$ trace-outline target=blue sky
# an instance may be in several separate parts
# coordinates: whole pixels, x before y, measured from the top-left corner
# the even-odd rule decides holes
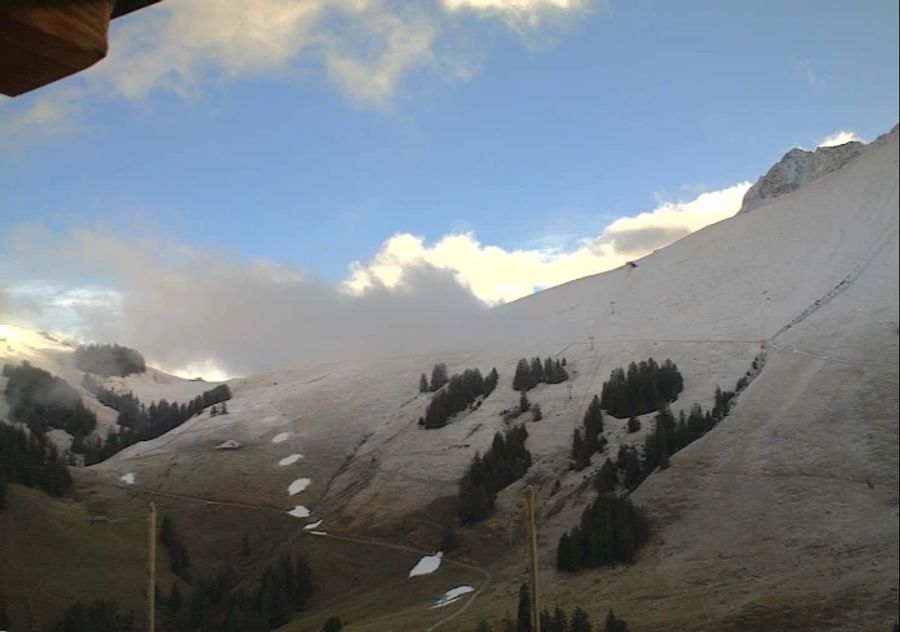
[[[588,2],[584,0],[434,0],[415,3],[307,1],[308,16],[285,0],[254,0],[236,10],[234,2],[168,0],[113,24],[109,57],[90,71],[19,98],[0,102],[0,218],[0,263],[15,283],[53,276],[22,264],[11,241],[22,224],[39,225],[62,240],[71,229],[108,231],[125,242],[147,238],[209,250],[236,260],[266,259],[335,284],[347,278],[350,264],[375,265],[395,234],[421,237],[420,254],[448,236],[469,233],[469,253],[496,246],[504,256],[524,250],[543,266],[601,236],[614,220],[693,200],[756,178],[793,145],[811,147],[842,129],[868,141],[891,128],[898,119],[898,7],[892,1],[692,2]],[[529,279],[525,288],[541,287],[607,265],[596,263]],[[448,250],[428,262],[457,271],[459,280],[472,283]],[[526,291],[484,291],[478,297],[489,301],[506,300]],[[105,282],[83,274],[78,282]]]

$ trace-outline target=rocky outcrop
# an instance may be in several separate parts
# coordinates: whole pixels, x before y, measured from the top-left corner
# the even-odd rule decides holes
[[[739,212],[745,212],[766,204],[778,197],[784,195],[839,169],[866,150],[866,145],[859,142],[851,142],[836,146],[817,148],[814,152],[796,148],[792,149],[748,190],[743,199],[742,206]]]

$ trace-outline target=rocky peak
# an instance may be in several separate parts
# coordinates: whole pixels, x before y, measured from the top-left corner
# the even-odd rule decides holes
[[[817,180],[828,174],[841,168],[867,148],[865,144],[853,141],[841,145],[826,147],[820,147],[813,151],[809,151],[797,148],[792,149],[748,190],[743,199],[740,212],[745,212],[766,204],[778,197],[791,192],[810,182]]]

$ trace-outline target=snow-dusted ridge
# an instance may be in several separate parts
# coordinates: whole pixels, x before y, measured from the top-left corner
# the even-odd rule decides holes
[[[794,191],[807,184],[818,180],[827,175],[840,169],[860,155],[867,149],[867,145],[856,141],[852,141],[840,145],[819,147],[813,151],[796,148],[790,150],[764,175],[746,192],[739,212],[746,212],[764,205],[781,196]],[[879,146],[889,141],[891,136],[897,137],[897,126],[892,131],[879,137],[871,146]]]

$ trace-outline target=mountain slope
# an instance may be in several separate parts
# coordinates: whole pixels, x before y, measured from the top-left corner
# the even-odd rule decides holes
[[[436,546],[433,530],[452,516],[458,478],[477,451],[485,452],[518,397],[510,385],[518,357],[566,357],[570,381],[529,391],[529,398],[543,407],[544,420],[527,423],[534,463],[526,476],[500,493],[496,515],[479,526],[463,528],[464,554],[494,572],[493,584],[448,629],[467,629],[483,616],[499,617],[512,607],[522,570],[521,490],[527,482],[537,486],[541,508],[541,555],[546,601],[585,606],[599,618],[611,604],[640,630],[885,630],[897,602],[897,321],[898,138],[896,129],[837,170],[745,213],[697,232],[627,267],[565,284],[491,311],[469,342],[446,352],[279,370],[230,382],[229,415],[197,417],[159,438],[129,447],[91,470],[91,476],[115,486],[121,474],[135,472],[136,488],[285,512],[302,503],[328,532],[373,535],[389,541]],[[654,520],[654,536],[635,566],[563,576],[552,569],[558,535],[572,527],[591,494],[584,484],[592,469],[575,473],[568,468],[571,439],[588,403],[612,369],[649,357],[675,360],[684,375],[686,388],[672,408],[677,411],[698,402],[709,408],[715,387],[731,388],[761,353],[767,364],[723,424],[675,456],[670,470],[652,475],[634,495]],[[466,368],[499,369],[500,385],[482,406],[439,430],[424,430],[416,424],[429,399],[417,392],[418,375],[445,361],[453,374]],[[347,629],[376,631],[436,621],[426,602],[392,612],[389,594]],[[624,421],[607,418],[608,453],[644,437],[625,433]],[[300,477],[311,479],[304,491],[292,497],[287,490]],[[214,449],[228,438],[240,442],[242,449],[228,452]],[[278,464],[293,454],[303,455],[287,466]],[[593,469],[606,457],[595,455]]]

